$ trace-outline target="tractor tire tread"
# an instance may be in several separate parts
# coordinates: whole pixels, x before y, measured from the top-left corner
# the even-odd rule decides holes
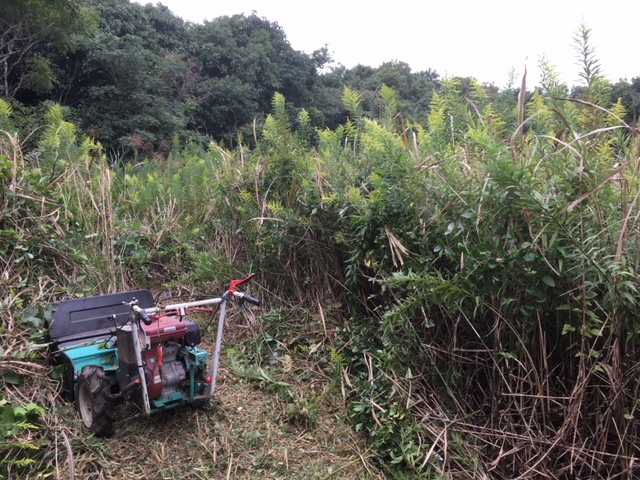
[[[87,420],[90,424],[89,429],[93,434],[99,437],[109,437],[113,435],[115,418],[113,410],[114,403],[110,395],[110,384],[108,378],[101,367],[93,366],[85,366],[80,373],[78,380],[78,393],[76,397],[77,405],[81,415],[84,415],[80,407],[80,402],[91,401],[91,406],[90,411],[85,411],[85,415],[90,415],[91,418]],[[90,399],[85,399],[81,398],[81,389],[84,384],[90,395]]]

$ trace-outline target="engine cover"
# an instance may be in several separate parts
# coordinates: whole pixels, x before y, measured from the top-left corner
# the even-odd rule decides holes
[[[141,325],[151,345],[162,343],[173,340],[175,341],[184,337],[187,331],[187,325],[177,317],[171,316],[164,316],[160,317],[150,325]]]

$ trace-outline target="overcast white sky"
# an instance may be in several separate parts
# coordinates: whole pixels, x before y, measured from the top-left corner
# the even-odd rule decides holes
[[[493,82],[499,87],[505,87],[512,66],[516,69],[518,83],[526,63],[528,71],[528,86],[539,81],[538,60],[545,53],[569,86],[579,83],[576,54],[572,46],[572,38],[582,20],[592,29],[592,42],[604,73],[611,82],[640,76],[640,34],[636,26],[640,15],[640,2],[632,0],[611,0],[606,2],[593,0],[538,0],[531,2],[508,0],[408,0],[389,2],[350,0],[285,1],[279,0],[161,0],[175,15],[198,24],[225,15],[255,13],[281,26],[293,48],[309,54],[326,43],[335,61],[349,68],[359,64],[376,67],[385,61],[396,60],[407,62],[415,73],[430,68],[442,75],[474,76],[481,82]],[[140,3],[157,3],[156,0],[134,0]]]

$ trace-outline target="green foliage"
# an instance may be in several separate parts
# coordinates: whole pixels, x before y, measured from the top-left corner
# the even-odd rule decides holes
[[[362,96],[355,91],[347,87],[345,87],[342,99],[344,105],[347,110],[354,118],[359,119],[363,116],[362,103]]]
[[[579,75],[584,81],[591,93],[593,101],[603,100],[608,88],[608,83],[603,75],[599,61],[595,55],[595,50],[590,40],[591,36],[591,30],[586,24],[581,23],[574,37],[575,48],[581,69]]]
[[[35,424],[39,418],[43,416],[45,412],[43,408],[33,403],[27,405],[23,408],[14,406],[5,399],[0,400],[0,408],[1,412],[0,419],[0,438],[5,441],[17,436],[21,433],[33,429],[39,429]]]
[[[360,114],[350,111],[354,117],[361,117],[363,113],[368,116],[377,117],[385,112],[385,100],[381,94],[384,86],[397,93],[397,113],[408,119],[424,122],[433,93],[437,87],[438,75],[435,71],[412,72],[407,63],[394,61],[384,63],[376,68],[360,65],[350,69],[340,66],[333,68],[319,76],[313,91],[313,102],[321,117],[321,124],[335,129],[345,120],[346,112],[344,106],[349,103],[338,101],[346,88],[361,95]]]
[[[21,471],[19,470],[36,462],[29,455],[40,448],[26,435],[31,431],[38,430],[38,422],[45,414],[45,410],[32,402],[23,407],[14,405],[5,399],[0,399],[0,472]]]
[[[559,73],[557,72],[556,67],[546,55],[544,55],[539,59],[538,66],[540,70],[540,82],[543,92],[548,96],[552,98],[564,97],[567,93],[567,86],[560,79]]]
[[[193,53],[200,65],[203,78],[197,88],[197,94],[200,99],[192,127],[203,133],[212,134],[217,138],[229,140],[238,128],[252,121],[257,115],[263,115],[270,110],[271,101],[276,93],[284,95],[288,101],[300,107],[305,105],[315,77],[315,67],[311,58],[292,49],[280,26],[254,14],[250,16],[238,15],[219,18],[194,27],[192,34],[194,45]]]
[[[87,48],[91,50],[91,60],[84,68],[94,80],[79,103],[81,121],[104,146],[110,148],[130,146],[147,155],[166,153],[173,139],[183,133],[187,122],[186,106],[176,91],[176,85],[187,73],[187,68],[179,58],[164,56],[159,52],[145,48],[143,39],[137,36],[120,37],[104,35],[99,37]]]
[[[59,52],[66,54],[74,49],[80,36],[91,33],[95,29],[96,21],[95,15],[87,8],[82,0],[54,0],[45,3],[35,0],[1,0],[0,9],[3,13],[0,19],[0,29],[4,32],[0,41],[0,56],[3,62],[3,69],[0,78],[0,95],[12,98],[31,93],[46,93],[51,91],[56,79],[50,60],[43,54],[46,50]]]
[[[633,314],[625,321],[616,315],[637,310],[634,292],[637,288],[625,258],[638,256],[628,233],[626,198],[633,198],[629,183],[613,182],[612,164],[621,161],[630,166],[631,157],[621,155],[628,138],[614,131],[594,130],[594,117],[619,130],[624,111],[619,104],[609,113],[588,105],[559,100],[567,92],[547,62],[543,64],[544,91],[536,93],[527,106],[525,150],[514,159],[512,111],[504,110],[504,118],[481,88],[471,82],[471,102],[463,103],[458,81],[444,79],[441,91],[433,96],[428,130],[415,127],[420,144],[416,157],[429,159],[416,167],[395,124],[359,119],[358,125],[345,125],[355,143],[352,170],[344,170],[353,183],[345,183],[338,194],[342,223],[338,241],[347,248],[345,265],[351,291],[359,293],[368,313],[367,320],[351,320],[347,343],[354,354],[340,354],[340,363],[350,366],[354,423],[400,466],[411,469],[417,464],[410,451],[428,435],[412,422],[392,421],[396,394],[422,389],[422,394],[410,398],[438,398],[437,403],[458,412],[519,406],[496,398],[524,388],[532,394],[566,395],[583,373],[602,395],[615,395],[612,383],[605,394],[592,374],[605,371],[619,352],[613,339],[633,333],[621,334]],[[322,154],[335,155],[339,130],[320,133]],[[532,414],[544,429],[556,414],[541,404]],[[481,470],[476,453],[469,447],[461,449],[460,463]],[[348,89],[343,97],[348,111],[362,115],[359,97]],[[435,415],[432,408],[407,407],[411,418]],[[472,362],[443,353],[454,350],[476,353]],[[393,117],[394,97],[386,88],[383,96]],[[583,420],[594,429],[606,428],[591,416]],[[630,411],[636,396],[631,396],[618,412]],[[553,372],[562,372],[564,380],[552,386]],[[525,386],[516,379],[529,374],[534,380]],[[589,394],[582,399],[600,405],[600,400]],[[410,372],[421,371],[419,382]],[[351,313],[359,319],[357,306]],[[401,405],[411,404],[401,397]]]
[[[13,110],[10,104],[0,98],[0,142],[4,143],[11,140],[9,136],[15,128],[12,119]],[[0,169],[0,178],[4,178],[10,171],[10,165],[9,158],[6,152],[8,149],[0,151],[0,158],[2,162]]]
[[[613,86],[611,95],[612,99],[621,101],[628,113],[624,119],[628,124],[636,124],[640,115],[640,77],[635,77],[630,82],[626,80],[621,80]]]

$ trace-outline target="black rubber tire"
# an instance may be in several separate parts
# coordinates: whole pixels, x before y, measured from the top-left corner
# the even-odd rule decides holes
[[[79,374],[75,401],[77,409],[86,428],[95,435],[99,437],[109,437],[113,435],[115,418],[114,415],[114,401],[111,395],[110,388],[110,383],[102,367],[96,366],[85,366]]]
[[[61,374],[61,383],[62,389],[61,393],[64,399],[73,404],[75,397],[75,393],[74,389],[75,383],[75,374],[72,361],[70,359],[65,353],[59,352],[53,355],[53,364],[57,367],[62,366],[64,369]]]
[[[197,400],[189,404],[190,406],[193,410],[197,410],[203,407],[207,402],[207,400]]]

